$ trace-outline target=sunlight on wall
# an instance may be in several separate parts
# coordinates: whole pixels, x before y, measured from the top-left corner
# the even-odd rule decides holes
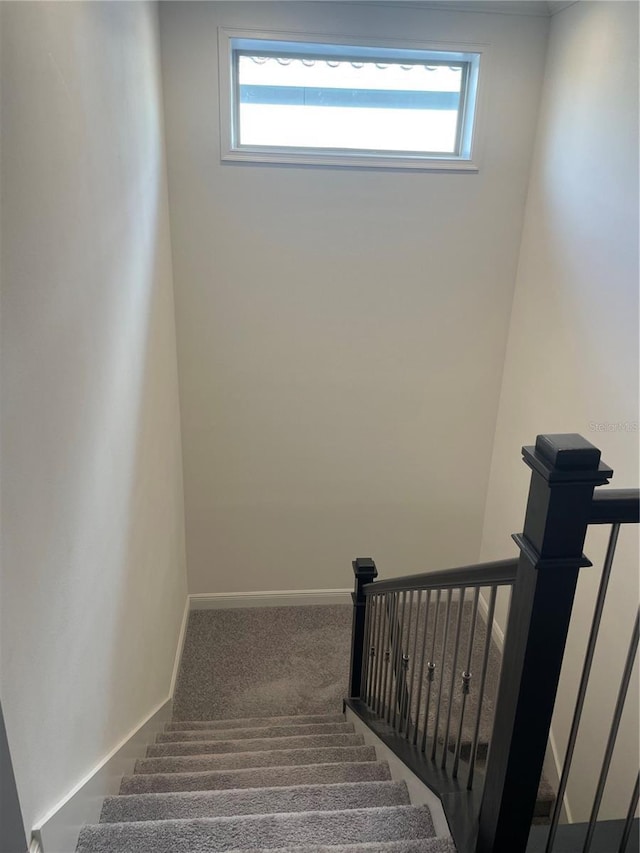
[[[156,8],[150,3],[48,3],[2,4],[2,210],[3,552],[0,684],[7,729],[27,832],[154,708],[167,699],[186,593],[180,439],[171,265],[162,125]]]

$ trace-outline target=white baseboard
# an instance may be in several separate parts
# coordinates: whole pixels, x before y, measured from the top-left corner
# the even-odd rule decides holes
[[[319,605],[352,604],[351,589],[322,589],[320,590],[294,590],[227,593],[206,593],[190,594],[189,599],[191,610],[201,610],[231,608],[244,608],[290,606]]]
[[[545,757],[543,768],[543,773],[555,791],[558,791],[562,765],[553,730],[551,727],[549,734],[548,747]],[[563,799],[561,817],[561,822],[573,823],[573,818],[566,790]]]
[[[262,592],[199,594],[187,596],[179,634],[171,681],[169,697],[154,710],[42,818],[36,823],[32,831],[30,853],[71,853],[75,851],[80,830],[83,825],[98,822],[104,798],[118,793],[122,776],[132,773],[135,761],[145,755],[146,749],[171,716],[173,697],[186,634],[190,610],[229,608],[343,604],[352,604],[351,591],[347,589],[326,589],[320,590],[269,591]]]
[[[34,842],[39,843],[41,853],[73,853],[76,848],[80,829],[84,824],[98,822],[104,798],[118,793],[122,776],[132,773],[135,761],[144,756],[147,747],[170,718],[173,700],[169,698],[159,706],[74,787],[71,791],[38,822],[33,830],[32,850],[38,850]]]
[[[170,686],[170,697],[173,698],[175,694],[175,689],[185,640],[190,608],[190,596],[187,595],[184,608],[181,626],[179,634],[172,675]]]

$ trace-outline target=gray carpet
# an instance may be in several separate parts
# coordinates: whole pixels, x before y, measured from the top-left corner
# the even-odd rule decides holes
[[[119,795],[105,799],[99,823],[82,828],[76,853],[191,853],[281,851],[311,850],[344,853],[456,853],[446,840],[436,839],[430,812],[425,806],[411,806],[406,784],[391,781],[388,764],[377,761],[374,748],[365,746],[344,717],[334,714],[322,717],[239,718],[233,726],[229,720],[204,721],[194,731],[187,728],[189,722],[172,722],[148,749],[148,757],[137,761],[134,774],[123,778]]]
[[[137,761],[134,772],[143,774],[193,772],[212,770],[227,770],[251,768],[332,763],[343,762],[362,762],[375,760],[375,749],[369,746],[349,747],[338,746],[309,749],[285,749],[266,751],[220,754],[179,756],[166,756],[159,758],[145,758]]]
[[[255,847],[268,848],[309,844],[358,844],[377,841],[398,841],[432,837],[434,832],[429,810],[423,806],[404,805],[333,811],[319,811],[226,817],[116,823],[104,823],[83,828],[78,846],[78,853],[132,853],[137,850],[158,853],[205,853]]]
[[[270,853],[318,853],[457,853],[453,844],[449,838],[431,838],[417,841],[376,842],[351,845],[305,845],[301,847],[271,848]],[[253,848],[233,851],[231,853],[260,853],[261,848]]]
[[[218,718],[255,714],[259,717],[291,714],[328,714],[339,711],[346,691],[350,650],[351,606],[256,608],[194,611],[190,616],[174,702],[174,720],[196,722]],[[443,594],[436,633],[436,666],[432,688],[428,727],[430,733],[435,731],[438,695],[442,686],[441,711],[438,728],[438,742],[443,743],[450,698],[452,723],[449,734],[449,748],[453,749],[461,705],[460,674],[464,666],[471,625],[471,602],[468,597],[462,610],[459,658],[454,678],[452,670],[458,602],[452,601],[449,637],[443,650],[445,599]],[[478,683],[487,628],[482,618],[477,619],[471,669],[473,675],[463,723],[462,757],[469,756],[478,704]],[[500,666],[500,652],[491,642],[485,692],[480,712],[479,760],[485,759],[491,731]],[[419,655],[424,637],[426,608],[408,607],[404,611],[403,650],[412,657],[415,646]],[[426,678],[419,684],[419,669],[417,665],[413,671],[411,712],[414,723],[420,695],[419,729],[425,726]],[[435,607],[431,604],[426,635],[426,649],[432,644]],[[388,689],[392,690],[393,670],[389,667]],[[315,729],[297,734],[321,733]],[[252,728],[250,720],[245,720],[246,729]]]
[[[328,746],[344,747],[349,746],[360,746],[364,745],[363,735],[349,734],[321,734],[317,735],[263,738],[243,740],[212,740],[200,739],[185,741],[162,742],[149,746],[147,750],[147,757],[154,757],[218,753],[249,752],[254,752],[263,750],[320,748]]]
[[[202,728],[210,730],[250,729],[254,728],[263,729],[274,725],[278,727],[289,725],[299,726],[304,725],[315,725],[345,724],[344,716],[341,712],[331,715],[312,715],[278,716],[274,718],[262,717],[189,721],[183,719],[179,721],[173,721],[166,726],[166,732],[179,731],[190,731]],[[295,729],[300,734],[300,728]]]
[[[100,818],[100,822],[114,822],[152,820],[176,818],[214,817],[251,814],[266,814],[274,812],[328,811],[379,806],[406,805],[410,803],[406,785],[400,782],[362,782],[319,785],[309,785],[224,791],[200,792],[173,794],[149,794],[106,798]]]
[[[348,678],[352,608],[347,605],[193,611],[190,615],[174,702],[175,721],[307,714],[333,714],[341,712]]]
[[[210,741],[215,740],[226,741],[241,738],[251,739],[269,737],[284,737],[304,735],[330,735],[350,732],[351,728],[346,723],[343,716],[342,721],[338,722],[292,725],[288,723],[281,725],[276,721],[264,726],[245,729],[211,728],[203,724],[195,730],[180,730],[172,729],[158,736],[158,742],[173,742],[193,740]]]
[[[137,774],[123,777],[119,794],[148,793],[178,791],[244,789],[260,786],[266,787],[349,782],[390,780],[389,766],[382,762],[341,762],[332,764],[265,768],[252,768],[245,770],[189,773],[147,774]]]
[[[275,608],[193,612],[190,617],[174,703],[174,718],[136,764],[133,775],[123,777],[119,796],[106,798],[99,823],[82,828],[76,853],[263,853],[456,853],[450,839],[436,838],[429,809],[411,805],[405,784],[391,781],[390,771],[339,712],[346,689],[350,645],[351,607]],[[407,673],[411,690],[411,717],[421,731],[425,723],[440,745],[452,748],[460,717],[459,673],[466,665],[465,656],[471,628],[471,605],[465,604],[460,613],[460,657],[454,668],[453,633],[444,645],[442,605],[435,641],[437,667],[432,687],[432,707],[425,713],[425,685],[416,669]],[[470,754],[476,711],[480,709],[480,763],[485,757],[501,660],[497,648],[491,647],[486,694],[480,708],[473,682],[462,727],[463,758]],[[405,608],[403,651],[412,656],[416,637],[421,645],[426,612]],[[477,680],[487,626],[479,619],[471,667]],[[427,649],[431,646],[434,607],[426,626]],[[441,716],[436,726],[435,700],[441,694]],[[458,616],[458,604],[451,605],[452,629]],[[451,725],[447,739],[445,718],[451,708]]]

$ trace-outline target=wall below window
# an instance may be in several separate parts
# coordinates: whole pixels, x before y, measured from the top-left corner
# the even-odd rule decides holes
[[[516,15],[461,13],[350,3],[163,3],[160,10],[183,440],[189,585],[191,593],[346,587],[352,583],[350,559],[372,554],[386,577],[477,560],[532,145],[543,71],[548,19]],[[487,44],[481,169],[477,175],[221,164],[219,140],[217,26],[459,43]],[[506,534],[501,553],[511,555],[514,549]]]
[[[520,446],[533,443],[540,432],[579,432],[602,450],[603,459],[614,469],[613,488],[638,487],[638,279],[638,6],[630,2],[579,2],[552,18],[545,85],[525,223],[483,533],[482,559],[499,557],[508,534],[520,530],[530,473],[520,459]],[[588,818],[638,600],[638,536],[635,527],[622,531],[584,716],[568,797],[574,821]],[[568,732],[605,548],[605,530],[591,531],[585,551],[596,567],[582,570],[552,732],[561,757]],[[637,670],[602,808],[602,818],[625,816],[637,770],[638,748]]]
[[[156,7],[145,3],[32,3],[0,3],[2,30],[2,539],[0,691],[10,750],[27,833],[64,796],[167,697],[186,594],[180,440],[170,246],[162,127]]]

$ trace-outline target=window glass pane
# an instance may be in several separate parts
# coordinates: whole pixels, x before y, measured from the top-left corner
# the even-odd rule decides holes
[[[336,149],[454,155],[459,153],[459,114],[464,95],[465,63],[377,61],[366,59],[349,59],[249,54],[237,51],[238,118],[237,141],[242,146],[261,146]]]

